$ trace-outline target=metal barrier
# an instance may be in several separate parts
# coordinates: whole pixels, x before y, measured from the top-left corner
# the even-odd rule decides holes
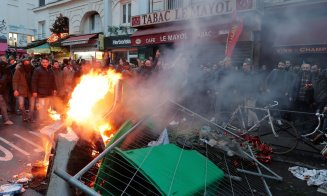
[[[192,194],[225,195],[257,195],[258,193],[264,195],[272,195],[265,179],[272,179],[281,181],[282,177],[277,174],[257,160],[250,146],[244,145],[248,147],[240,150],[238,155],[230,156],[230,154],[223,149],[214,147],[204,142],[200,142],[199,137],[201,126],[206,125],[211,127],[212,132],[222,135],[228,134],[234,141],[243,142],[237,135],[230,133],[222,127],[212,122],[200,115],[172,101],[161,106],[175,112],[167,114],[156,110],[155,114],[145,117],[129,129],[118,133],[122,136],[116,138],[108,147],[91,162],[74,176],[70,176],[64,171],[59,168],[55,169],[54,173],[75,187],[90,195],[144,195],[148,194],[155,195],[172,195],[177,189],[177,187],[181,187],[187,182],[192,181],[194,169],[189,171],[190,178],[180,178],[181,169],[188,166],[197,168],[203,176],[197,179],[197,183],[198,187],[192,187],[192,184],[188,184],[192,189]],[[159,148],[148,144],[152,142],[160,142],[158,138],[162,137],[162,131],[157,129],[161,127],[151,126],[151,121],[155,122],[159,119],[169,119],[167,122],[177,118],[181,119],[178,126],[168,126],[169,143],[176,147],[173,148],[178,150],[179,155],[171,158],[169,154],[162,157],[155,157],[158,162],[153,162],[153,154]],[[201,162],[191,161],[185,165],[183,157],[190,153],[191,151]],[[160,160],[165,163],[166,159],[176,160],[173,166],[159,167]],[[224,178],[218,178],[217,171],[223,170]],[[128,159],[123,155],[134,154],[134,160]],[[162,175],[162,181],[155,178]],[[155,176],[152,175],[155,170]]]

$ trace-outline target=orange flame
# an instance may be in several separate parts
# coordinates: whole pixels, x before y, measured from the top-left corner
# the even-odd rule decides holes
[[[101,124],[97,129],[101,135],[104,143],[107,144],[114,135],[112,132],[111,127],[109,124]]]
[[[57,111],[52,110],[51,106],[48,110],[49,115],[51,119],[56,121],[61,119],[61,115],[56,112]]]
[[[47,166],[49,162],[50,152],[51,154],[51,149],[52,147],[51,142],[47,141],[44,143],[44,151],[45,153],[43,161],[44,165],[45,165]]]
[[[100,73],[95,71],[92,71],[82,77],[81,80],[72,93],[71,99],[69,101],[69,108],[67,112],[67,117],[66,122],[69,127],[73,122],[85,127],[89,129],[99,131],[102,136],[105,141],[107,141],[108,137],[101,133],[105,133],[106,131],[111,129],[111,127],[108,123],[104,123],[105,119],[103,119],[104,113],[108,112],[108,107],[114,102],[107,98],[109,97],[113,100],[114,89],[115,86],[118,82],[121,77],[121,75],[117,73],[112,70],[108,70],[108,71]]]

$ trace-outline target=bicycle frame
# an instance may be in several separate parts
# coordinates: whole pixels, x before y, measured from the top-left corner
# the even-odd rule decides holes
[[[307,137],[312,135],[321,130],[319,130],[319,129],[321,125],[321,117],[325,116],[323,115],[325,114],[316,113],[316,115],[318,119],[318,124],[314,131],[310,133],[304,135],[300,135],[303,137]]]
[[[260,120],[256,123],[249,129],[246,131],[247,133],[253,130],[262,122],[268,118],[270,126],[275,137],[279,137],[275,130],[274,126],[273,125],[273,117],[271,115],[269,108],[259,108],[253,107],[243,106],[243,108],[248,109],[252,109],[256,110],[265,111],[267,114]]]
[[[314,130],[313,132],[303,135],[300,136],[305,137],[307,137],[312,135],[316,133],[317,132],[322,132],[320,131],[321,121],[322,121],[321,118],[326,116],[324,115],[326,114],[316,113],[316,115],[318,119],[318,124]],[[321,153],[324,157],[327,153],[327,143],[324,148],[321,151]],[[326,139],[327,138],[327,134],[325,134]]]
[[[268,119],[273,133],[275,137],[278,137],[278,134],[277,134],[273,125],[273,119],[270,112],[269,108],[260,108],[244,106],[238,106],[236,110],[232,113],[232,115],[227,124],[226,127],[231,124],[231,123],[237,114],[239,113],[239,114],[241,118],[241,125],[243,129],[245,131],[241,134],[244,135],[252,131],[265,120]],[[243,114],[242,109],[242,108],[252,110],[250,109],[256,110],[265,111],[267,114],[263,117],[261,119],[248,129],[246,130],[246,128]]]

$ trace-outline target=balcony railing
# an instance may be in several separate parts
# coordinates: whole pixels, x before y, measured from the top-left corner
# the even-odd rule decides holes
[[[46,36],[46,34],[44,33],[39,34],[37,36],[38,40],[44,39]]]
[[[183,7],[186,2],[186,1],[190,1],[188,0],[156,0],[150,0],[150,12],[155,12],[164,10],[177,9]]]

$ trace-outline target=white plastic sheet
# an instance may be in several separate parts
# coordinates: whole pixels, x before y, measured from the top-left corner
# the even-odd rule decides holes
[[[317,186],[321,186],[318,188],[322,188],[327,187],[327,170],[325,169],[321,170],[311,169],[303,168],[305,167],[293,166],[295,167],[290,167],[289,170],[294,176],[302,180],[306,180],[309,187],[310,186],[315,185]]]

